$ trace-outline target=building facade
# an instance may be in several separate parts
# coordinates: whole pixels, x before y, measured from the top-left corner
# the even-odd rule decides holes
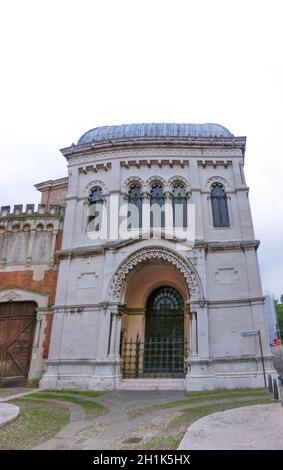
[[[195,390],[242,387],[261,387],[264,382],[258,337],[245,337],[242,333],[261,330],[266,373],[273,373],[273,369],[264,315],[264,301],[256,252],[259,242],[255,239],[244,172],[246,138],[233,136],[225,127],[215,124],[133,124],[121,126],[107,126],[90,130],[80,138],[77,144],[61,150],[68,163],[68,183],[64,180],[43,183],[37,188],[44,191],[44,203],[51,209],[50,198],[56,201],[60,215],[51,229],[47,214],[46,225],[35,215],[34,233],[39,222],[50,235],[50,260],[41,269],[35,260],[32,273],[58,273],[55,301],[49,286],[45,287],[45,305],[37,303],[37,317],[53,318],[50,347],[40,385],[47,388],[120,389],[178,389]],[[62,227],[62,208],[65,208],[63,236],[61,249],[54,240]],[[17,281],[17,292],[11,279],[6,287],[17,294],[22,281]],[[24,280],[31,270],[24,262],[20,265]],[[36,342],[41,352],[45,332],[42,326],[40,339]],[[38,372],[42,371],[44,354],[40,353]],[[5,263],[5,274],[17,270]],[[28,290],[39,291],[39,287],[29,285]],[[53,262],[55,250],[60,264]],[[5,289],[3,299],[9,300]]]
[[[61,248],[64,210],[64,199],[68,185],[68,178],[63,178],[54,182],[50,181],[35,186],[42,194],[42,202],[37,208],[32,204],[27,204],[25,210],[22,205],[1,207],[0,220],[0,386],[9,386],[31,384],[37,384],[42,375],[45,361],[48,356],[57,281],[59,260],[54,253]]]

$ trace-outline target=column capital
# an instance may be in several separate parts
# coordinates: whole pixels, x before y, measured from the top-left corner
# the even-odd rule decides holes
[[[171,191],[168,190],[164,192],[165,198],[167,200],[171,200],[173,199]]]
[[[150,192],[148,191],[143,191],[142,196],[143,199],[150,199]]]
[[[185,301],[185,304],[189,307],[190,311],[196,311],[196,313],[199,308],[202,308],[206,306],[207,302],[205,299],[200,299],[202,300],[189,300]]]
[[[117,317],[117,319],[121,318],[123,316],[123,312],[118,310],[119,311],[115,310],[114,311],[112,310],[111,309],[111,314],[113,317]]]

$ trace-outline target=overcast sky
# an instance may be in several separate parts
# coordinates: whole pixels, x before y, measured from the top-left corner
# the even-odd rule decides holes
[[[66,176],[66,164],[58,149],[77,141],[81,134],[91,128],[102,125],[136,122],[209,122],[222,124],[237,136],[247,136],[246,173],[256,235],[261,241],[259,256],[264,290],[268,289],[278,297],[283,291],[283,197],[282,193],[283,161],[281,137],[282,133],[283,93],[283,2],[279,0],[258,1],[182,0],[89,0],[71,1],[12,0],[1,3],[0,13],[1,68],[0,79],[1,114],[0,133],[1,166],[0,205],[39,202],[39,195],[32,185],[38,182]]]

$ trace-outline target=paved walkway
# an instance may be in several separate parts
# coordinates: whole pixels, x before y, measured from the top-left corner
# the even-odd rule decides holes
[[[9,400],[13,400],[13,399],[28,395],[38,391],[38,389],[27,389],[23,387],[21,388],[6,388],[0,389],[0,428],[7,424],[13,421],[19,416],[20,412],[20,408],[16,405],[8,403],[4,403]]]
[[[84,399],[88,401],[93,401],[102,404],[111,411],[107,414],[99,417],[93,421],[77,421],[66,426],[52,439],[36,447],[36,450],[47,449],[71,449],[96,450],[117,449],[119,439],[140,425],[144,424],[150,420],[163,414],[174,413],[176,409],[168,410],[155,410],[142,414],[144,410],[150,407],[164,403],[181,399],[186,398],[184,392],[168,391],[111,391],[100,397],[93,398],[80,396],[80,399]],[[65,397],[72,395],[63,393]],[[119,448],[123,448],[122,442]],[[61,392],[56,392],[57,396]],[[79,395],[73,395],[77,398]]]
[[[200,419],[191,425],[185,435],[180,444],[179,449],[200,450],[283,450],[283,408],[280,403],[275,403],[268,405],[257,405],[229,410],[212,414]]]
[[[167,426],[171,419],[186,410],[212,404],[222,404],[231,402],[255,400],[255,396],[245,396],[203,400],[199,402],[188,404],[173,408],[158,408],[161,404],[187,398],[184,392],[172,391],[110,391],[99,397],[91,397],[56,391],[56,395],[61,395],[65,397],[74,397],[81,400],[98,402],[109,409],[109,413],[90,420],[86,420],[84,409],[78,404],[59,400],[60,405],[68,407],[70,414],[70,422],[53,438],[39,445],[36,449],[86,449],[93,450],[122,449],[129,448],[134,443],[145,442]],[[6,399],[12,399],[16,397],[25,396],[40,390],[30,390],[17,394],[10,394]],[[259,436],[262,431],[263,422],[256,422],[255,427]],[[206,437],[200,444],[202,449],[206,449]],[[225,431],[226,421],[220,425]],[[45,400],[55,403],[56,399],[46,399]],[[279,404],[275,404],[277,409],[281,409]],[[244,415],[248,408],[244,407],[243,411]],[[37,400],[42,398],[30,398],[30,400]],[[224,442],[222,437],[220,442]]]
[[[71,449],[82,450],[97,450],[124,449],[129,441],[129,439],[134,439],[132,443],[146,440],[154,435],[154,427],[156,426],[159,430],[168,423],[170,419],[177,415],[182,411],[212,404],[220,404],[232,402],[243,401],[243,397],[237,397],[214,400],[209,400],[198,403],[184,405],[174,408],[170,408],[158,409],[158,405],[169,402],[183,399],[188,397],[182,392],[170,391],[111,391],[100,397],[91,398],[89,397],[79,397],[82,399],[98,402],[107,407],[110,411],[109,413],[91,421],[79,421],[73,422],[64,427],[54,438],[38,446],[36,450],[45,449],[56,449],[67,450]],[[246,396],[244,401],[254,400],[255,397]],[[64,394],[65,397],[73,395],[69,394]]]
[[[30,389],[22,388],[20,392],[17,391],[17,388],[12,388],[14,389],[5,389],[1,389],[0,399],[0,403],[3,403],[9,400],[9,401],[15,399],[28,395],[32,394],[39,391],[37,387],[37,389]],[[40,390],[43,391],[43,390],[44,389]]]
[[[0,403],[0,427],[1,427],[11,422],[17,418],[20,413],[20,408],[17,406],[13,404],[5,403]]]

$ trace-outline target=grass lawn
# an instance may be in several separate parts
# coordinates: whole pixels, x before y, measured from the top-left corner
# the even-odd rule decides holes
[[[244,402],[247,397],[248,400],[255,399],[269,399],[270,395],[268,391],[264,388],[254,389],[234,389],[230,390],[224,389],[218,389],[210,391],[205,391],[187,392],[185,395],[188,397],[183,399],[159,404],[157,405],[152,405],[132,411],[129,414],[130,419],[135,418],[148,412],[160,409],[172,408],[176,408],[188,405],[191,405],[200,403],[210,401],[214,400],[229,399],[233,400],[233,398],[238,400],[242,398]]]
[[[98,397],[103,396],[105,392],[94,391],[84,390],[73,390],[71,389],[57,390],[51,389],[53,390],[43,390],[42,393],[49,393],[62,394],[79,395],[85,397],[89,397],[93,398],[94,397]]]
[[[37,393],[31,394],[26,397],[26,400],[29,400],[33,398],[40,399],[40,398],[54,400],[54,399],[74,403],[80,405],[84,409],[86,413],[86,419],[92,419],[97,417],[108,412],[108,409],[102,405],[93,401],[86,400],[91,395],[87,395],[86,398],[74,397],[57,395],[56,393],[39,392]],[[77,391],[77,394],[81,394],[81,392]],[[72,393],[73,395],[73,390]],[[93,392],[96,393],[98,392]]]
[[[210,391],[198,392],[187,392],[186,394],[188,398],[162,404],[159,408],[173,408],[177,407],[201,402],[202,401],[225,399],[229,399],[245,397],[250,397],[261,398],[270,397],[268,390],[262,388],[258,389],[238,389],[228,390],[222,389]]]
[[[0,450],[25,449],[30,449],[55,436],[60,430],[64,426],[69,422],[69,412],[65,407],[55,404],[42,401],[28,401],[24,399],[16,399],[10,402],[20,406],[21,410],[20,416],[13,422],[0,429]]]
[[[68,409],[64,406],[51,401],[56,400],[78,404],[85,410],[86,415],[86,419],[93,419],[109,411],[106,407],[94,401],[87,399],[97,397],[104,394],[100,392],[71,390],[57,391],[53,391],[47,392],[40,392],[31,394],[11,401],[21,407],[20,416],[13,422],[0,429],[0,450],[21,449],[30,449],[55,436],[69,421],[70,413]],[[67,396],[68,393],[76,396],[71,397]],[[47,398],[50,402],[45,401]]]

